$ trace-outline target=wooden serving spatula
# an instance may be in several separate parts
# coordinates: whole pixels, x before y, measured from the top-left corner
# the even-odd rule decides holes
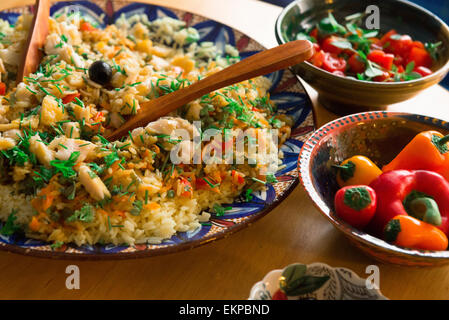
[[[37,0],[35,6],[35,13],[32,24],[30,28],[27,41],[20,65],[19,65],[16,82],[20,84],[24,77],[36,71],[38,66],[39,65],[43,55],[42,49],[44,46],[46,38],[48,34],[49,28],[50,4],[50,0]]]
[[[130,131],[138,127],[144,126],[149,123],[206,94],[224,87],[259,76],[268,74],[300,63],[310,58],[314,54],[312,43],[306,40],[296,40],[258,53],[188,86],[153,100],[142,103],[139,112],[111,134],[106,137],[110,140],[115,140],[125,135]]]

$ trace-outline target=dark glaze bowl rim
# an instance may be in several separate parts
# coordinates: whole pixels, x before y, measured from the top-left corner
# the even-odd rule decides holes
[[[405,88],[410,88],[411,86],[434,80],[439,78],[443,78],[445,74],[449,72],[449,47],[446,56],[446,62],[430,75],[420,78],[408,81],[394,82],[380,82],[361,80],[352,78],[337,76],[323,69],[317,67],[307,61],[300,64],[304,69],[322,77],[337,79],[341,83],[345,82],[346,87],[356,84],[365,87],[366,89]],[[426,16],[426,19],[432,19],[438,23],[441,27],[443,32],[447,38],[447,43],[449,43],[449,26],[440,18],[428,10],[418,5],[406,0],[395,0],[395,1],[414,8],[422,12],[422,14]],[[278,44],[283,44],[287,42],[282,35],[281,27],[282,22],[289,11],[302,0],[295,0],[283,9],[276,20],[275,27],[275,34]]]

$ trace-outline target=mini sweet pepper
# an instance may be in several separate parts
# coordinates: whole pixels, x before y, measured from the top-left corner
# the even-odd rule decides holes
[[[449,232],[449,182],[443,178],[440,174],[430,171],[422,170],[396,170],[384,173],[369,185],[375,190],[377,197],[377,209],[373,218],[367,228],[373,235],[381,236],[386,225],[392,218],[398,215],[410,215],[423,221],[434,225],[441,230],[447,235]]]
[[[337,182],[340,187],[355,185],[368,185],[382,173],[378,166],[372,162],[369,158],[361,155],[357,155],[343,161],[340,165],[334,165],[332,166],[338,170],[337,175]]]
[[[448,239],[444,232],[432,225],[410,216],[398,215],[388,222],[384,231],[384,236],[386,241],[406,248],[428,250],[435,250],[437,251],[446,250],[448,246]]]
[[[402,169],[407,170],[428,170],[442,173],[449,169],[449,135],[443,136],[440,132],[434,131],[424,131],[415,136],[391,162],[383,167],[383,171],[385,172]]]
[[[376,193],[371,187],[364,185],[359,185],[355,186],[347,186],[342,188],[336,193],[334,201],[335,209],[337,215],[350,225],[356,228],[363,229],[371,220],[376,212],[377,200]]]

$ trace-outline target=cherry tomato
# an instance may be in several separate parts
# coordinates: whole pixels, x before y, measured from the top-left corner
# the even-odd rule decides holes
[[[382,75],[378,76],[373,78],[374,81],[379,82],[384,82],[390,79],[391,78],[391,74],[389,72],[385,71],[384,71]]]
[[[323,66],[321,67],[327,71],[331,72],[331,73],[335,71],[344,71],[346,68],[347,64],[345,59],[344,58],[340,58],[337,56],[333,54],[329,53],[326,52],[324,57]]]
[[[421,66],[425,66],[423,67],[430,68],[432,65],[432,58],[428,52],[424,49],[416,47],[413,47],[410,51],[409,56],[408,54],[407,64],[414,60],[415,64],[415,68]]]
[[[376,63],[382,67],[390,71],[393,64],[393,61],[395,56],[392,54],[386,54],[384,51],[380,50],[372,50],[367,56],[367,58],[371,61]]]
[[[391,42],[389,46],[385,48],[385,51],[389,52],[405,57],[407,56],[412,46],[413,41],[409,35],[401,35],[398,39],[394,39],[390,38],[389,42]]]
[[[416,68],[415,67],[414,71],[420,74],[424,77],[429,75],[433,73],[431,70],[423,66],[420,66]]]
[[[404,59],[400,56],[394,56],[393,64],[395,64],[397,66],[402,66],[404,62]]]
[[[345,73],[341,71],[337,70],[337,71],[332,72],[332,74],[343,77],[345,77]]]
[[[79,98],[80,97],[80,93],[75,93],[73,94],[69,94],[63,97],[62,102],[65,104],[69,103],[75,100],[75,98]]]
[[[288,300],[287,295],[279,289],[273,294],[272,299],[273,300]]]
[[[309,36],[314,37],[312,38],[318,39],[318,30],[319,29],[315,28],[309,33]]]
[[[313,64],[315,66],[319,68],[321,68],[323,64],[325,56],[325,55],[324,51],[320,50],[321,51],[315,52],[315,54],[309,60],[309,62]]]
[[[364,61],[360,58],[358,53],[354,53],[348,60],[348,63],[350,71],[354,73],[362,73],[365,71],[366,67]]]
[[[395,34],[397,34],[395,30],[391,30],[385,34],[381,39],[380,42],[384,45],[388,42],[389,42],[391,36]]]
[[[322,50],[326,52],[333,53],[338,55],[339,54],[343,51],[343,49],[333,45],[332,43],[337,41],[341,41],[342,39],[338,37],[333,36],[327,37],[329,38],[324,39],[321,45]]]
[[[6,91],[6,84],[2,82],[0,82],[0,95],[5,95]]]
[[[416,47],[418,48],[425,49],[425,48],[424,44],[420,41],[413,41],[412,43],[412,47]]]

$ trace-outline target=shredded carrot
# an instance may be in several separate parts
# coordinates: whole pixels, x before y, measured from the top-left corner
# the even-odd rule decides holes
[[[157,203],[155,202],[151,202],[143,206],[147,209],[152,210],[156,210],[160,208],[160,205]]]
[[[151,145],[150,149],[154,151],[157,155],[158,154],[160,153],[160,149],[157,145],[153,144],[154,145]]]
[[[96,211],[104,215],[108,215],[108,212],[102,209],[97,208]]]
[[[123,218],[126,218],[126,213],[123,211],[118,210],[114,212],[117,216],[118,215]]]
[[[40,223],[36,217],[37,216],[33,216],[31,222],[29,224],[30,229],[33,231],[37,232],[39,230],[40,224]]]

